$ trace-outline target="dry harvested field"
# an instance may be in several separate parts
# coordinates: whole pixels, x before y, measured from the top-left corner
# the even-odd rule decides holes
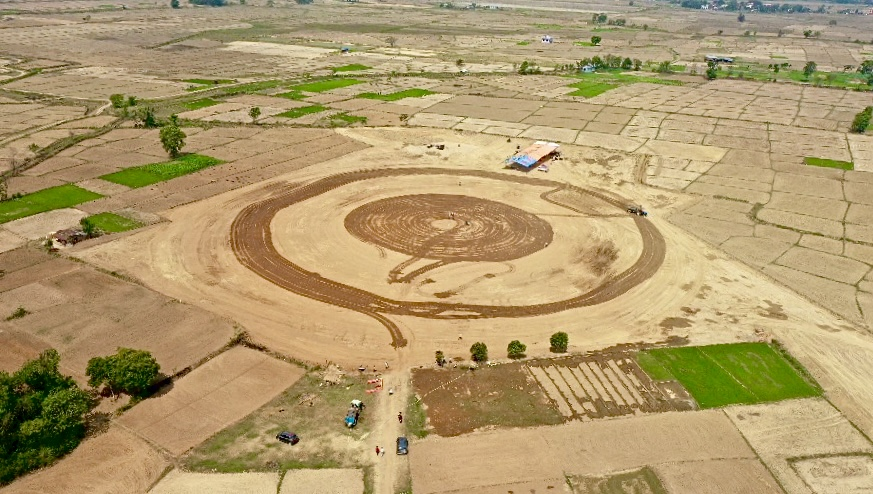
[[[121,427],[111,426],[108,431],[86,440],[73,452],[53,466],[33,473],[0,490],[5,494],[40,494],[58,492],[73,494],[87,494],[144,493],[156,482],[170,465],[169,461],[145,441]]]
[[[87,265],[50,255],[31,247],[24,247],[0,254],[0,261],[4,274],[0,279],[0,312],[4,318],[18,307],[23,307],[31,313],[25,317],[10,321],[0,321],[0,336],[9,343],[0,352],[5,368],[49,346],[58,350],[62,358],[61,365],[64,371],[84,383],[87,360],[94,356],[111,354],[120,346],[144,349],[153,353],[164,372],[171,375],[197,363],[202,357],[221,348],[235,333],[229,321],[150,290],[140,285],[103,273]]]
[[[177,470],[173,470],[159,481],[149,492],[155,494],[193,494],[205,492],[217,494],[275,494],[278,488],[279,478],[279,473],[254,473],[220,474],[191,473]]]
[[[304,374],[302,369],[275,359],[257,351],[238,346],[224,352],[173,383],[171,388],[159,396],[146,401],[123,415],[119,422],[157,444],[174,455],[178,456],[265,403],[292,384]]]
[[[708,412],[675,412],[586,423],[572,422],[565,425],[508,431],[479,432],[455,438],[433,437],[414,442],[410,460],[416,491],[427,493],[463,492],[484,487],[510,486],[524,482],[546,482],[569,475],[600,476],[650,465],[657,473],[663,465],[670,474],[678,476],[677,468],[685,469],[684,475],[699,479],[696,485],[676,488],[675,492],[716,492],[721,482],[729,478],[741,479],[747,493],[781,493],[778,485],[757,460],[754,453],[721,411]],[[501,461],[489,462],[484,469],[480,459],[489,457],[499,450]],[[724,462],[727,457],[735,461]]]
[[[769,469],[788,492],[802,494],[822,494],[833,491],[835,485],[851,489],[852,484],[861,485],[871,477],[867,470],[873,446],[843,415],[826,401],[821,399],[804,399],[788,401],[776,404],[729,407],[726,413]]]
[[[214,9],[136,0],[113,6],[90,0],[4,1],[0,32],[0,169],[10,195],[71,183],[105,197],[0,225],[0,370],[11,370],[49,346],[60,351],[62,370],[84,383],[87,359],[125,346],[151,351],[167,375],[186,370],[220,349],[240,330],[266,350],[312,364],[383,370],[393,392],[368,396],[368,422],[356,431],[325,432],[325,458],[313,436],[291,450],[271,440],[287,405],[273,400],[302,376],[302,369],[246,347],[233,347],[179,378],[159,395],[138,403],[57,465],[12,484],[8,492],[145,492],[160,477],[168,461],[203,443],[188,459],[227,460],[222,472],[264,467],[269,473],[169,473],[151,492],[488,492],[649,492],[659,494],[779,493],[859,493],[870,483],[873,395],[873,136],[847,132],[856,112],[873,104],[873,92],[816,86],[864,84],[855,68],[873,57],[868,16],[836,14],[842,4],[820,14],[745,14],[686,9],[660,2],[505,1],[496,9],[447,9],[419,0],[388,3],[250,1]],[[826,398],[699,412],[681,387],[650,381],[624,352],[650,344],[760,341],[777,338],[822,386]],[[185,150],[225,162],[172,180],[134,189],[99,177],[128,168],[167,160],[156,130],[136,127],[130,115],[149,105],[162,120],[179,113],[187,136]],[[102,212],[121,212],[150,226],[45,255],[37,246],[46,234]],[[585,79],[560,67],[607,54],[641,60],[645,70],[594,74],[610,80],[602,93],[583,98]],[[461,367],[474,341],[487,343],[491,360],[504,361],[506,344],[518,339],[533,359],[467,372],[432,368],[436,349]],[[506,158],[536,139],[561,143],[562,158],[528,174],[502,167]],[[391,451],[395,436],[428,429],[444,437],[413,439],[409,457],[371,458],[376,444]],[[738,59],[714,81],[703,80],[704,56],[715,52]],[[413,388],[427,409],[419,427],[397,423]],[[569,333],[569,358],[544,360],[554,331]],[[852,162],[853,171],[804,165],[805,157]],[[282,471],[301,465],[358,466],[366,470]],[[135,108],[111,108],[111,94],[137,97]],[[819,66],[811,81],[798,81],[798,70],[811,60]],[[250,423],[260,424],[222,447],[221,441]],[[494,410],[505,396],[517,396],[515,409]],[[787,63],[777,82],[767,82],[774,63]],[[519,75],[523,61],[543,68],[540,74]],[[629,216],[626,207],[642,204],[649,217]],[[667,60],[678,74],[652,72]],[[603,12],[612,23],[595,23],[590,14]],[[20,306],[30,314],[4,321]]]

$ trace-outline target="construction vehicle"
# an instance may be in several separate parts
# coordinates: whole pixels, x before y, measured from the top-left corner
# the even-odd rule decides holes
[[[646,217],[648,214],[643,208],[641,205],[639,206],[631,206],[627,208],[627,212],[633,214],[637,214],[635,215]]]

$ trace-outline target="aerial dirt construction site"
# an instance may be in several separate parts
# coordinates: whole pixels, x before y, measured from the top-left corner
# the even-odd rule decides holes
[[[0,8],[0,494],[233,493],[326,494],[873,494],[873,129],[873,7],[868,0],[776,3],[684,0],[505,0],[494,4],[359,0],[139,0],[111,5],[89,0],[9,0]]]

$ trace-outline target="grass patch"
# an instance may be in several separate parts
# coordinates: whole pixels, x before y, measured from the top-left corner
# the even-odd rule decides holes
[[[192,84],[206,85],[210,85],[229,84],[236,82],[235,80],[227,79],[187,79],[182,81],[184,82]]]
[[[595,46],[594,44],[589,41],[577,41],[572,43],[576,46],[590,47]]]
[[[525,40],[523,41],[518,41],[516,44],[520,46],[526,46],[531,44],[531,41]]]
[[[638,353],[638,364],[654,378],[672,376],[686,388],[702,408],[712,408],[735,404],[749,404],[820,395],[821,391],[815,383],[807,379],[795,367],[770,345],[763,343],[741,343],[694,347],[654,349]]]
[[[435,93],[425,89],[413,88],[388,94],[368,93],[362,93],[356,96],[358,98],[371,99],[385,101],[395,101],[406,98],[416,98]]]
[[[204,98],[184,103],[183,106],[189,110],[196,110],[219,104],[219,101],[214,100],[210,98]]]
[[[772,59],[788,59],[788,57],[783,55],[775,55],[771,54],[770,57]]]
[[[19,198],[0,202],[0,224],[40,213],[58,209],[66,208],[104,197],[101,195],[71,184],[59,186],[45,189],[25,195]]]
[[[99,177],[104,180],[133,188],[137,188],[168,180],[192,173],[205,168],[223,163],[223,161],[207,156],[195,154],[187,154],[170,161],[150,164],[126,169]]]
[[[268,89],[271,89],[279,86],[283,84],[283,82],[279,80],[272,80],[270,81],[260,81],[223,88],[221,94],[229,96],[241,94],[249,94]]]
[[[598,69],[601,71],[592,73],[579,73],[569,76],[573,78],[590,83],[604,83],[616,86],[638,83],[648,83],[666,85],[673,85],[680,86],[684,84],[680,81],[653,76],[632,75],[619,70]],[[582,88],[576,84],[569,85],[572,87]]]
[[[845,170],[853,170],[855,165],[851,162],[840,161],[828,159],[811,157],[805,157],[803,162],[807,165],[830,168],[835,168]]]
[[[321,112],[326,110],[329,108],[319,105],[310,106],[292,109],[288,111],[280,113],[275,116],[286,118],[297,118],[309,114]]]
[[[91,221],[96,228],[108,233],[118,233],[142,227],[144,224],[134,220],[113,213],[105,212],[90,216],[87,219]]]
[[[558,24],[540,23],[536,23],[538,24],[534,24],[535,27],[540,29],[555,30],[560,30],[565,28],[565,26]]]
[[[293,100],[297,100],[297,101],[305,99],[307,96],[302,93],[298,91],[290,91],[288,92],[280,93],[273,96],[280,97]]]
[[[539,384],[531,382],[522,362],[492,366],[472,371],[461,369],[413,369],[412,377],[415,393],[419,396],[424,396],[423,401],[429,421],[429,426],[434,433],[446,437],[467,433],[483,427],[519,427],[561,424],[563,419],[556,407],[552,406]]]
[[[362,124],[366,124],[367,120],[367,117],[352,115],[345,113],[341,113],[330,116],[331,121],[335,121],[342,122],[349,125],[358,123]]]
[[[576,91],[568,94],[571,96],[579,96],[587,98],[591,98],[615,88],[619,85],[592,81],[590,82],[586,81],[573,84],[569,87],[576,87]]]
[[[333,72],[348,72],[368,70],[372,68],[372,67],[360,64],[351,64],[333,68]]]
[[[409,398],[409,402],[406,408],[404,419],[406,426],[407,434],[419,438],[423,438],[428,435],[425,409],[423,404],[417,398],[413,393]]]
[[[333,445],[359,441],[370,432],[374,412],[365,407],[355,428],[348,430],[342,422],[352,399],[361,399],[369,406],[365,376],[345,376],[340,384],[326,386],[316,371],[307,374],[280,395],[236,424],[220,432],[193,450],[185,459],[186,466],[195,471],[241,472],[246,471],[276,471],[276,464],[280,470],[303,468],[337,468],[362,467],[348,451],[334,449]],[[287,430],[298,434],[302,441],[294,446],[279,443],[275,438],[278,433]],[[390,449],[394,443],[384,445]]]
[[[363,83],[364,81],[348,78],[341,78],[339,79],[330,79],[308,83],[296,85],[289,88],[295,91],[301,91],[318,93]]]

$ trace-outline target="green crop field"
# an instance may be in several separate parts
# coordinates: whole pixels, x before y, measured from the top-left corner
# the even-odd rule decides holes
[[[828,159],[811,157],[804,157],[804,163],[811,166],[815,166],[831,168],[835,168],[845,170],[854,170],[854,164],[850,162],[841,161]]]
[[[333,72],[347,72],[367,70],[372,68],[372,67],[360,64],[351,64],[333,68]]]
[[[288,91],[290,92],[285,92],[273,95],[274,97],[280,97],[293,100],[302,100],[306,98],[306,95],[298,91]]]
[[[388,94],[366,93],[362,93],[356,96],[359,98],[380,100],[383,101],[395,101],[406,98],[416,98],[435,93],[425,89],[413,88]]]
[[[10,199],[0,203],[0,224],[51,210],[66,208],[97,199],[104,196],[70,184],[53,187],[28,194],[16,199]]]
[[[309,114],[321,112],[327,110],[327,108],[323,106],[319,105],[310,106],[292,109],[290,110],[276,115],[277,117],[292,118],[297,118]]]
[[[801,375],[802,370],[798,369],[772,346],[764,343],[742,343],[695,347],[665,348],[648,350],[638,353],[638,364],[655,380],[677,380],[688,390],[702,408],[712,408],[735,404],[749,404],[820,395],[821,391],[818,386]]]
[[[330,79],[309,83],[292,86],[288,88],[297,91],[315,92],[317,93],[350,86],[362,83],[365,81],[348,78],[343,78],[339,79]]]
[[[353,124],[357,123],[366,124],[367,120],[367,117],[352,115],[345,113],[341,113],[330,116],[331,120],[334,120],[346,123],[347,124]]]
[[[587,98],[593,97],[615,88],[619,86],[601,82],[587,81],[583,81],[570,86],[576,88],[576,91],[568,94],[571,96],[579,96]]]
[[[91,221],[98,229],[108,233],[117,233],[135,229],[144,226],[142,223],[136,221],[113,213],[106,212],[90,216],[87,219]]]
[[[188,154],[167,162],[155,163],[126,169],[99,177],[104,180],[134,188],[138,188],[192,173],[204,168],[224,163],[223,161],[207,156],[195,154]]]
[[[197,100],[191,101],[183,104],[186,109],[190,110],[195,110],[219,104],[219,102],[210,98],[203,98]]]
[[[531,44],[531,41],[524,40],[522,41],[518,41],[516,44],[520,46],[526,46]]]

